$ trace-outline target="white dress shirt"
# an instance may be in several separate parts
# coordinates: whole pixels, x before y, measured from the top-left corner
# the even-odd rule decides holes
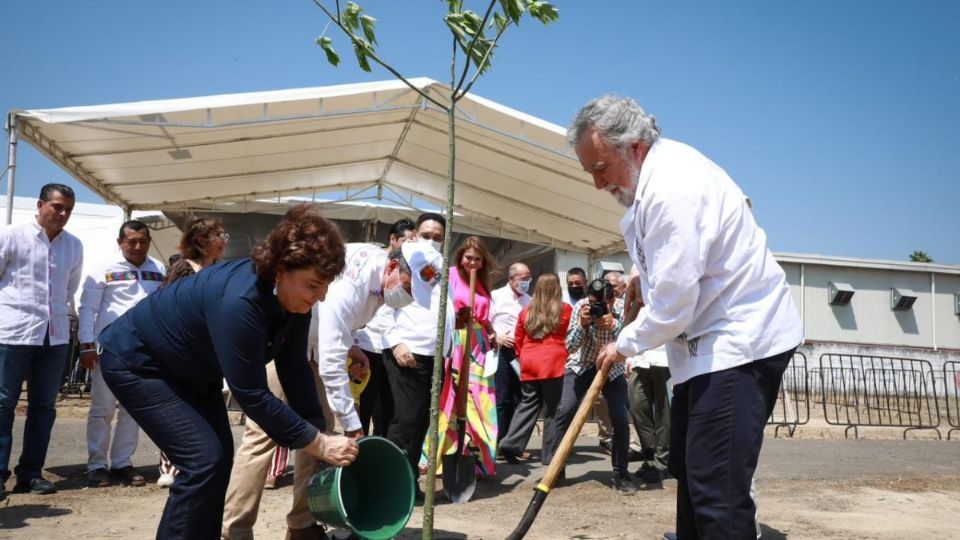
[[[326,390],[328,404],[346,431],[357,431],[361,426],[349,385],[349,378],[346,368],[348,350],[354,343],[354,332],[367,325],[379,308],[383,305],[382,278],[387,261],[387,255],[380,247],[369,244],[347,243],[346,262],[343,273],[329,286],[325,300],[315,305],[314,320],[311,326],[316,329],[317,343],[314,356],[318,363],[319,374]]]
[[[355,344],[359,346],[362,350],[380,354],[383,349],[387,348],[384,334],[394,323],[394,309],[386,305],[382,305],[376,312],[373,318],[369,321],[365,327],[357,331],[354,336]]]
[[[80,343],[92,343],[104,328],[149,294],[158,289],[162,283],[165,272],[164,266],[157,260],[148,256],[142,265],[136,266],[125,259],[119,252],[113,259],[99,264],[94,264],[91,272],[84,278],[78,312],[78,337]]]
[[[499,334],[503,334],[513,336],[515,330],[518,317],[523,308],[527,306],[531,300],[531,297],[525,293],[518,295],[512,289],[509,284],[494,290],[491,294],[491,304],[490,319],[495,332]]]
[[[755,221],[741,190],[722,169],[688,145],[661,138],[651,147],[641,167],[635,201],[620,223],[628,251],[640,274],[645,307],[635,321],[620,331],[616,349],[629,358],[665,343],[673,381],[676,385],[698,375],[724,370],[787,351],[802,342],[802,325],[783,271],[767,248],[766,235]]]
[[[68,344],[70,337],[68,315],[72,310],[72,303],[82,275],[82,243],[64,229],[52,241],[36,221],[30,223],[8,227],[0,231],[0,343],[7,345],[22,345],[41,346],[49,331],[49,345]]]

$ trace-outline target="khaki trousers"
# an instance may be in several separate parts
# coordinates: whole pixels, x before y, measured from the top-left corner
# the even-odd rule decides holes
[[[251,419],[247,418],[243,436],[235,457],[225,501],[221,537],[225,540],[252,540],[254,526],[258,516],[265,478],[270,467],[276,443]],[[306,488],[316,463],[315,459],[307,453],[297,451],[295,455],[294,488],[294,505],[287,517],[288,526],[292,528],[307,528],[315,522],[306,504]],[[323,407],[325,420],[329,430],[334,424],[334,417],[327,403],[324,389],[319,377],[316,363],[310,362],[319,398]],[[280,399],[286,401],[274,363],[267,364],[267,380],[269,389]]]

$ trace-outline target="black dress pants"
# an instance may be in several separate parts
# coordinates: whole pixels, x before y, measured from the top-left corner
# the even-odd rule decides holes
[[[403,367],[398,364],[391,349],[383,349],[383,364],[393,400],[393,417],[387,431],[387,439],[396,444],[400,449],[405,451],[415,479],[419,477],[419,463],[425,438],[429,427],[430,396],[434,362],[433,356],[413,354],[417,367]]]
[[[764,426],[774,407],[783,374],[794,350],[783,353],[725,370],[696,376],[675,386],[671,410],[671,441],[669,470],[678,480],[677,505],[677,536],[679,540],[756,540],[755,505],[750,495],[750,487],[762,445]]]

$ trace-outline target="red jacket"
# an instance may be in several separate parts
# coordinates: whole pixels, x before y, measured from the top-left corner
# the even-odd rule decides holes
[[[566,331],[569,325],[572,314],[572,307],[563,302],[559,324],[555,331],[542,339],[533,339],[527,335],[525,325],[528,307],[524,308],[520,313],[515,331],[515,350],[520,362],[521,370],[520,381],[531,381],[557,378],[563,376],[568,353],[565,346]]]

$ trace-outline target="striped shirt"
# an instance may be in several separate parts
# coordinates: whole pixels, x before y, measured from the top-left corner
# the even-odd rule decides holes
[[[40,346],[48,334],[50,346],[69,343],[70,335],[68,314],[72,312],[73,299],[80,283],[82,271],[82,244],[76,237],[64,230],[51,240],[36,221],[0,229],[0,344]]]
[[[615,341],[622,327],[623,305],[623,299],[618,299],[614,302],[612,312],[614,320],[613,330],[600,329],[593,323],[585,329],[581,327],[579,313],[583,306],[589,304],[589,298],[583,298],[574,305],[573,312],[566,335],[566,347],[569,354],[565,368],[579,375],[596,366],[596,359],[601,349],[607,344]],[[623,363],[617,362],[610,368],[609,379],[611,380],[624,375],[625,369]]]

